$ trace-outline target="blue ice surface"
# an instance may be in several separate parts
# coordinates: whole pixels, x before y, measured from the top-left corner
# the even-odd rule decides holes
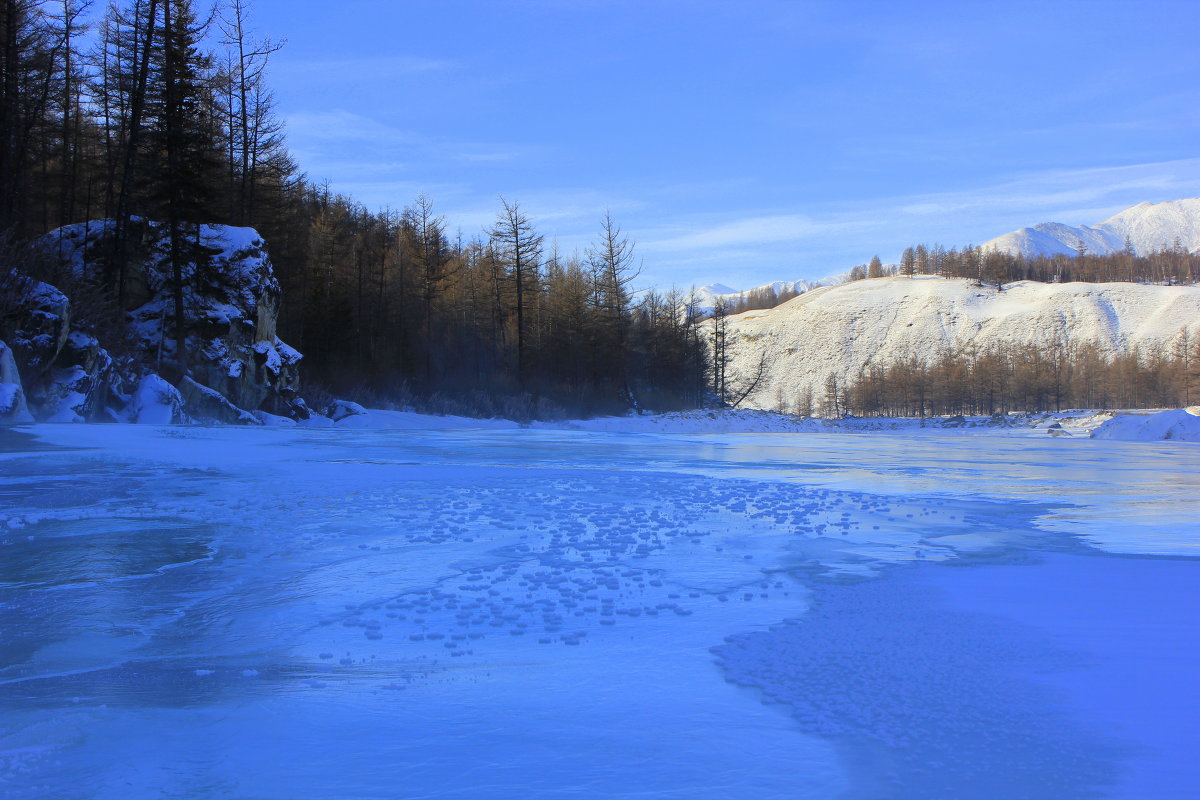
[[[1198,450],[1194,447],[914,434],[662,436],[542,431],[428,432],[266,430],[37,425],[0,442],[0,795],[13,798],[268,797],[306,798],[475,797],[1200,797],[1192,665],[1196,662]]]

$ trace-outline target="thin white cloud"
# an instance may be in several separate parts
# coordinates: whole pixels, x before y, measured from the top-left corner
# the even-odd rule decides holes
[[[939,242],[949,247],[978,243],[1020,227],[1050,220],[1074,224],[1093,224],[1137,202],[1200,196],[1200,158],[1139,164],[1023,173],[993,184],[937,193],[869,198],[860,201],[792,209],[777,209],[733,219],[711,215],[661,220],[653,227],[641,250],[654,258],[653,270],[663,283],[724,282],[733,285],[743,275],[751,286],[779,279],[816,278],[865,262],[877,252],[886,260],[895,259],[904,246],[921,242]]]
[[[740,219],[673,237],[649,242],[646,247],[657,251],[726,248],[739,245],[771,244],[789,242],[798,242],[817,235],[828,235],[854,227],[856,223],[841,221],[818,221],[805,214],[775,214]]]
[[[287,118],[286,126],[289,136],[289,141],[303,143],[309,140],[317,140],[323,144],[340,142],[348,144],[368,143],[374,145],[415,143],[417,139],[414,135],[366,116],[343,110],[331,110],[316,112],[297,112]]]
[[[495,166],[539,157],[539,151],[534,148],[506,143],[441,140],[415,133],[369,116],[341,109],[314,112],[296,112],[288,117],[289,144],[310,175],[317,179],[331,177],[338,191],[349,192],[369,207],[395,202],[396,198],[383,194],[396,184],[414,185],[416,173],[428,174],[430,165],[460,166],[464,164],[479,167]],[[458,169],[446,169],[446,174],[458,174]]]
[[[298,59],[280,58],[274,63],[273,73],[287,78],[303,80],[307,82],[322,81],[339,81],[350,75],[358,79],[368,75],[385,78],[406,75],[419,75],[456,70],[462,67],[461,63],[450,59],[439,59],[405,55],[367,56],[359,58],[315,59]]]

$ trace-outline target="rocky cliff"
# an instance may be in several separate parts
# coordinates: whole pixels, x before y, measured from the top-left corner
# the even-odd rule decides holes
[[[180,421],[257,422],[261,414],[303,417],[308,413],[298,395],[300,354],[275,335],[281,294],[263,241],[253,229],[213,225],[191,226],[182,277],[184,315],[177,332],[167,225],[138,219],[132,227],[129,265],[124,274],[124,308],[116,308],[116,277],[111,266],[113,222],[102,221],[66,226],[41,239],[42,272],[59,275],[68,292],[9,270],[4,292],[8,311],[0,320],[0,340],[6,341],[27,413],[41,421]],[[97,324],[98,314],[85,303],[112,303],[108,316],[116,325]],[[147,408],[158,398],[164,403],[157,411]],[[184,353],[177,353],[177,339],[183,340]]]

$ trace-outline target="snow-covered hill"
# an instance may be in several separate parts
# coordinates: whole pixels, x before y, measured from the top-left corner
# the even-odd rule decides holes
[[[1084,250],[1091,254],[1109,254],[1123,250],[1128,240],[1136,254],[1145,255],[1173,247],[1177,243],[1190,252],[1200,251],[1200,199],[1195,198],[1156,203],[1144,202],[1127,209],[1093,226],[1072,226],[1054,222],[1043,223],[1008,233],[985,242],[982,248],[1007,252],[1028,257],[1063,255],[1074,257]]]
[[[1158,286],[1127,283],[1013,283],[1000,292],[964,279],[925,278],[881,278],[815,289],[770,310],[748,312],[730,318],[730,328],[737,338],[731,348],[733,371],[750,374],[765,349],[774,360],[769,376],[746,402],[747,407],[771,409],[794,405],[805,390],[820,400],[827,376],[833,374],[841,384],[871,363],[886,364],[912,357],[930,359],[947,347],[1036,344],[1047,345],[1057,340],[1095,343],[1105,352],[1169,347],[1185,326],[1200,334],[1200,286]]]

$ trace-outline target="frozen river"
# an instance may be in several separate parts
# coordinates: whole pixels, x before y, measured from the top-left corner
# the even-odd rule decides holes
[[[533,430],[425,432],[63,425],[0,430],[0,796],[7,798],[887,798],[1200,798],[1200,693],[1194,688],[1200,651],[1200,447],[957,433],[658,435]]]

